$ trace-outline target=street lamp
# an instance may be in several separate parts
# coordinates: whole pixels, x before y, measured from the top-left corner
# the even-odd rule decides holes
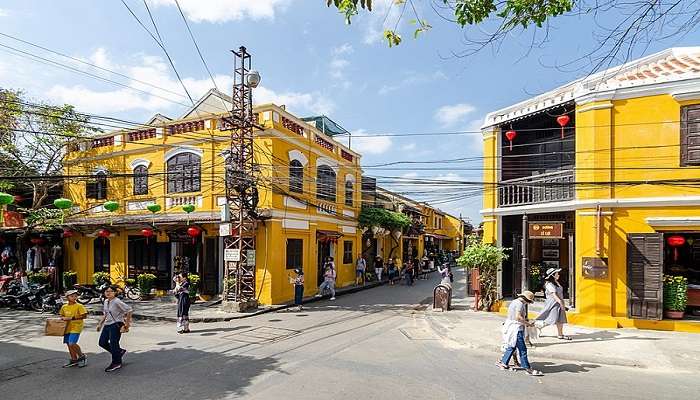
[[[258,71],[254,70],[250,70],[247,74],[246,76],[247,80],[247,84],[252,88],[257,88],[261,80],[261,77]]]

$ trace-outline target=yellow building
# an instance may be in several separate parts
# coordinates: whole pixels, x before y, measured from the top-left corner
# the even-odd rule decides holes
[[[223,238],[219,235],[225,196],[225,163],[230,145],[230,132],[217,130],[223,110],[230,109],[230,98],[213,89],[177,121],[157,115],[142,130],[113,132],[74,144],[65,161],[65,174],[74,178],[65,181],[65,195],[76,203],[73,214],[67,221],[76,233],[66,240],[67,262],[79,275],[79,282],[88,282],[95,271],[108,271],[115,280],[148,272],[156,274],[158,289],[169,289],[173,272],[183,267],[201,276],[201,294],[217,295],[223,291]],[[269,104],[255,107],[259,125],[265,128],[255,132],[255,161],[259,167],[256,250],[256,276],[259,301],[263,304],[277,304],[293,299],[293,288],[289,281],[292,269],[300,266],[305,271],[306,295],[314,294],[321,278],[321,260],[328,256],[334,257],[338,273],[337,286],[342,287],[354,283],[354,261],[361,250],[361,234],[356,225],[361,203],[361,180],[360,155],[278,106]],[[114,213],[104,208],[105,201],[116,201],[119,207]],[[201,235],[188,236],[189,227],[199,228]],[[156,234],[151,239],[144,236],[143,229],[152,229]],[[160,205],[160,211],[152,213],[148,206]]]
[[[700,93],[700,48],[677,48],[667,50],[573,82],[536,97],[489,114],[482,129],[484,144],[484,240],[513,249],[512,257],[503,263],[499,281],[500,294],[507,297],[520,292],[522,283],[533,286],[529,276],[522,280],[522,264],[528,266],[527,275],[534,267],[562,267],[562,279],[570,307],[570,322],[602,328],[631,327],[700,332],[700,321],[666,319],[663,310],[663,274],[684,275],[690,280],[688,316],[699,307],[700,261]],[[683,245],[674,248],[669,245],[670,236],[682,236]]]

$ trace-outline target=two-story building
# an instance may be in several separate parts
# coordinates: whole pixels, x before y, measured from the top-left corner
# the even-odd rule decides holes
[[[65,175],[84,178],[66,180],[65,194],[76,205],[68,222],[75,234],[66,239],[67,259],[72,269],[78,272],[80,282],[90,281],[95,271],[108,271],[115,280],[148,272],[157,275],[157,289],[170,289],[173,271],[185,269],[201,276],[201,294],[218,295],[223,291],[224,252],[220,226],[226,201],[225,166],[231,143],[230,131],[219,131],[221,117],[230,107],[230,97],[212,89],[180,118],[174,120],[158,115],[138,130],[112,132],[75,143],[65,159]],[[254,154],[257,176],[256,282],[260,304],[275,304],[293,299],[293,288],[289,281],[293,268],[305,270],[307,295],[314,293],[322,278],[322,260],[329,256],[334,257],[338,273],[337,285],[342,287],[354,282],[354,260],[361,250],[361,234],[356,226],[361,203],[361,180],[360,155],[278,106],[270,104],[255,106],[254,112],[261,127],[254,132]]]
[[[638,327],[674,330],[700,331],[700,322],[665,320],[663,310],[663,274],[686,276],[690,280],[688,317],[699,307],[698,292],[700,279],[700,153],[700,48],[674,48],[580,79],[538,96],[488,114],[482,128],[484,148],[484,240],[512,249],[512,256],[503,263],[499,279],[501,296],[512,296],[528,285],[532,266],[562,268],[562,281],[570,306],[570,322],[595,327]]]

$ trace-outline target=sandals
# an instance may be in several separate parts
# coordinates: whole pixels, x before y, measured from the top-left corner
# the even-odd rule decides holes
[[[558,339],[563,340],[567,340],[569,341],[573,339],[569,336],[561,335],[562,336],[557,336]]]
[[[534,369],[529,369],[525,372],[528,374],[532,376],[544,376],[544,375],[541,371]]]
[[[498,361],[494,364],[501,370],[509,370],[509,366],[505,364],[500,361]]]

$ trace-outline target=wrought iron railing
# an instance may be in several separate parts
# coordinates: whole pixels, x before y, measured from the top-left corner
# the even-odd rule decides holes
[[[574,169],[565,169],[565,170],[503,181],[499,182],[498,192],[499,206],[503,207],[543,203],[549,202],[571,200],[575,198],[574,179]]]

